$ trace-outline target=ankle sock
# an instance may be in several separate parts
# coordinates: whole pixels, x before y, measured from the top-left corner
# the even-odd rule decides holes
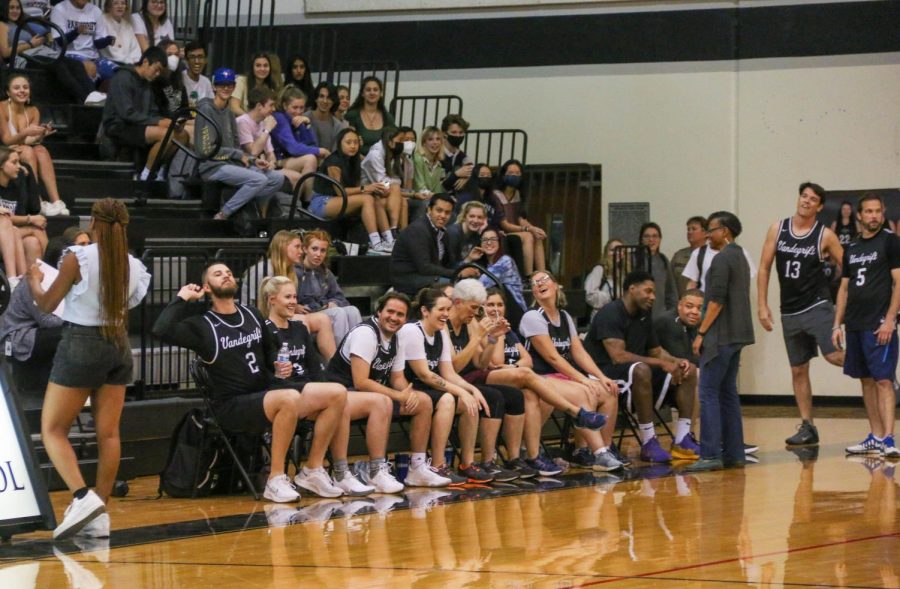
[[[374,232],[368,234],[370,244],[373,246],[377,246],[381,241],[381,239],[378,233],[379,232]]]
[[[82,499],[86,496],[89,491],[89,487],[83,487],[73,492],[73,497],[76,499]]]
[[[426,453],[422,452],[422,453],[411,453],[411,459],[410,463],[412,468],[417,468],[424,464],[426,460]]]
[[[394,240],[393,236],[390,231],[386,231],[381,233],[381,240],[389,244],[393,243]]]
[[[609,448],[606,446],[602,446],[593,452],[593,454],[598,456],[605,453],[609,451]]]
[[[687,436],[690,432],[692,422],[690,418],[679,418],[677,421],[676,426],[675,443],[680,444],[686,435]]]
[[[381,457],[379,458],[370,458],[369,462],[368,471],[370,476],[377,474],[381,466],[386,462],[386,458]]]
[[[655,437],[655,428],[653,422],[649,423],[639,423],[639,433],[642,446],[644,444],[645,444],[653,438]]]

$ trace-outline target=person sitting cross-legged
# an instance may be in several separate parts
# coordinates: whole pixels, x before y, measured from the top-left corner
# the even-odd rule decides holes
[[[690,435],[691,416],[693,411],[697,380],[697,366],[686,359],[674,357],[660,345],[655,332],[651,315],[655,298],[655,283],[652,275],[644,271],[633,271],[627,275],[623,283],[624,293],[622,297],[603,307],[594,317],[585,341],[585,347],[605,375],[630,384],[631,395],[637,414],[641,447],[640,459],[649,462],[668,462],[675,458],[696,460],[700,454],[700,448]],[[653,419],[654,390],[661,390],[666,380],[670,380],[668,390],[674,390],[679,419],[671,454],[661,447],[656,437]]]
[[[271,470],[264,494],[266,499],[279,503],[297,501],[299,495],[285,472],[286,456],[300,419],[315,419],[314,433],[306,464],[293,480],[297,486],[319,496],[336,498],[344,492],[334,485],[323,466],[325,454],[342,417],[347,398],[346,388],[339,385],[323,385],[312,388],[282,380],[290,375],[292,367],[287,363],[277,362],[277,340],[264,324],[264,319],[257,310],[236,303],[237,283],[227,265],[213,262],[203,273],[202,284],[186,284],[161,313],[153,327],[153,333],[166,343],[194,350],[207,367],[210,379],[212,402],[219,423],[226,431],[256,434],[272,430]],[[188,303],[202,300],[208,294],[212,301],[212,307],[202,315],[191,315]]]

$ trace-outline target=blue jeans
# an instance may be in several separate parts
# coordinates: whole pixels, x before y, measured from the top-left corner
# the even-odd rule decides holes
[[[230,164],[224,164],[204,174],[203,179],[209,181],[216,181],[231,186],[239,186],[237,192],[223,205],[221,210],[226,216],[230,216],[252,200],[256,200],[260,207],[264,206],[281,188],[284,182],[284,176],[279,172],[268,170],[260,170],[254,167],[246,168],[240,165]]]
[[[719,347],[718,355],[702,367],[700,374],[699,391],[701,426],[701,459],[722,459],[727,463],[743,462],[745,458],[743,444],[742,420],[740,403],[737,388],[737,375],[740,362],[741,346],[728,345]]]

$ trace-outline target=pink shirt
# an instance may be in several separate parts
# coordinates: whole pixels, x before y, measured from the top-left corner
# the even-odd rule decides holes
[[[253,120],[247,113],[238,117],[236,120],[238,128],[239,142],[242,147],[249,143],[253,143],[263,132],[264,126],[262,121],[258,123]],[[264,153],[269,153],[274,151],[271,138],[267,137]]]

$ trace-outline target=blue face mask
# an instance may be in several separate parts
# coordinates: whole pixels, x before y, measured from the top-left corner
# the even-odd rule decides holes
[[[504,184],[511,187],[518,187],[521,182],[521,175],[504,175]]]

